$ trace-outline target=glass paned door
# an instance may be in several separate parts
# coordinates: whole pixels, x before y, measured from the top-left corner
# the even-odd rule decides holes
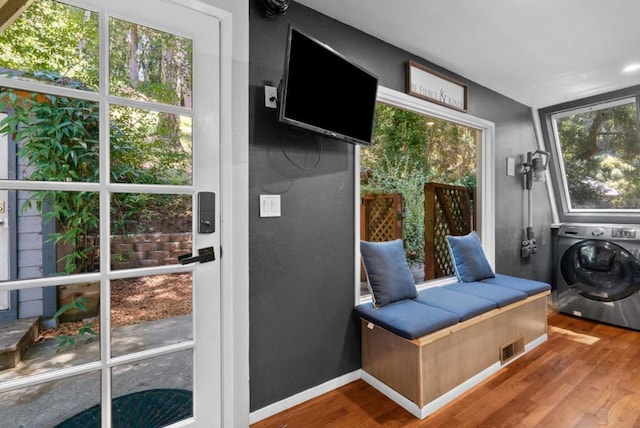
[[[14,220],[8,238],[11,257],[0,249],[0,263],[12,264],[0,280],[0,306],[15,294],[17,307],[15,320],[0,320],[0,335],[19,330],[15,340],[29,344],[14,357],[0,361],[0,419],[14,421],[16,426],[53,426],[68,423],[84,426],[165,426],[176,422],[214,424],[220,418],[220,263],[220,206],[206,208],[213,213],[210,233],[201,233],[198,200],[203,191],[213,193],[220,202],[219,151],[220,22],[215,17],[171,1],[82,0],[72,1],[37,0],[0,35],[0,44],[13,54],[0,58],[0,136],[8,167],[0,170],[0,198],[7,194]],[[197,254],[211,249],[216,258],[198,261]]]

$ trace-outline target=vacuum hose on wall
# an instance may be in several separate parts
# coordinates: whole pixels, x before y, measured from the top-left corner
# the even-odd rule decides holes
[[[526,231],[526,238],[522,240],[521,253],[521,257],[526,258],[537,253],[537,245],[534,234],[533,227],[532,192],[534,181],[544,181],[549,158],[549,153],[541,150],[527,153],[527,160],[523,166],[525,178],[525,187],[528,193],[528,221]]]

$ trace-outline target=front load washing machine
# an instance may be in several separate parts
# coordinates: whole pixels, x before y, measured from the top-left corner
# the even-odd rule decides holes
[[[640,240],[640,225],[588,224],[567,223],[560,225],[558,232],[556,270],[556,282],[559,312],[634,329],[640,330]]]

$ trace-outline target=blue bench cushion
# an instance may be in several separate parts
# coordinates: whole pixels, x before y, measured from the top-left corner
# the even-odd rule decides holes
[[[375,307],[381,307],[393,302],[405,299],[411,299],[417,297],[417,292],[415,284],[407,263],[402,240],[398,239],[393,241],[379,242],[360,241],[360,246],[362,259],[364,264],[369,286]]]
[[[497,307],[502,307],[508,305],[517,301],[526,299],[528,296],[525,292],[508,287],[502,286],[479,282],[470,282],[466,283],[459,283],[445,286],[448,289],[457,292],[475,296],[490,300],[496,303]]]
[[[451,260],[457,277],[460,282],[472,282],[488,278],[494,277],[494,273],[486,257],[478,234],[474,230],[470,233],[462,236],[446,236],[447,245],[449,250]]]
[[[494,278],[488,278],[481,281],[483,283],[507,287],[525,292],[530,296],[539,293],[550,290],[551,286],[547,283],[534,280],[526,279],[496,273]]]
[[[355,309],[362,318],[375,324],[391,332],[407,339],[415,339],[430,333],[458,323],[459,318],[456,314],[420,303],[410,299],[389,303],[382,308],[377,308],[371,303],[365,303],[358,305]]]
[[[496,308],[497,304],[494,301],[468,294],[448,290],[447,287],[432,287],[419,292],[416,301],[424,304],[451,312],[456,314],[461,322]]]

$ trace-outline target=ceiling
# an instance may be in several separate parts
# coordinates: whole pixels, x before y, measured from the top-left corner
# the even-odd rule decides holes
[[[395,0],[295,0],[302,4],[443,67],[468,79],[527,105],[538,108],[635,85],[640,83],[640,71],[622,72],[623,68],[634,63],[640,64],[640,0]]]

